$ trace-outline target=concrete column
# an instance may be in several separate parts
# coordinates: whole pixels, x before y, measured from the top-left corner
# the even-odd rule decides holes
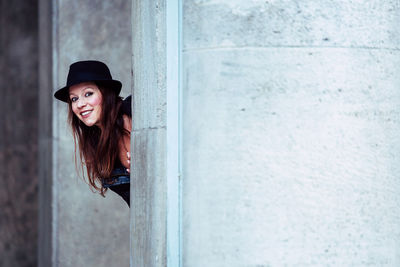
[[[37,261],[38,189],[37,151],[38,147],[38,58],[37,54],[38,46],[38,26],[37,1],[15,1],[11,2],[2,0],[0,4],[0,112],[0,208],[0,266],[37,266]]]
[[[50,96],[51,102],[45,101],[47,112],[52,112],[52,139],[50,143],[44,139],[47,144],[51,144],[52,160],[51,166],[45,165],[41,167],[47,178],[53,177],[45,186],[50,190],[44,191],[43,204],[41,208],[48,209],[41,212],[45,218],[51,218],[51,222],[45,225],[45,230],[50,230],[51,234],[43,234],[41,240],[48,251],[42,251],[43,259],[42,266],[129,266],[129,208],[119,196],[109,190],[104,199],[99,194],[90,192],[88,185],[78,176],[74,163],[74,145],[70,128],[67,122],[67,105],[53,99],[52,95],[55,90],[65,85],[69,66],[73,62],[78,60],[95,59],[106,62],[110,68],[114,78],[120,80],[123,84],[122,96],[127,96],[131,91],[131,23],[130,1],[117,0],[109,1],[83,1],[52,1],[51,13],[45,2],[41,8],[48,8],[43,12],[49,15],[47,23],[51,24],[43,29],[51,32],[50,44],[44,43],[50,49],[45,53],[41,54],[42,66],[46,67],[47,75],[51,76],[52,80],[43,83],[46,87],[41,89],[41,94],[45,94],[45,100]],[[45,37],[47,43],[50,37]],[[46,200],[52,204],[46,204]],[[42,160],[43,165],[47,162]]]
[[[183,8],[183,195],[183,266],[400,266],[400,220],[398,209],[400,202],[400,77],[400,27],[400,7],[397,1],[263,1],[185,0]]]
[[[53,203],[55,199],[53,195],[55,187],[56,188],[52,174],[53,168],[53,114],[52,109],[54,100],[52,94],[54,86],[53,63],[53,25],[52,20],[53,6],[52,1],[40,0],[38,4],[39,26],[39,86],[38,90],[39,98],[39,125],[38,129],[39,139],[39,212],[39,225],[38,229],[39,233],[38,244],[38,267],[53,266],[57,266],[53,264],[55,257],[55,244],[54,240],[56,236],[54,224],[56,205]]]
[[[166,21],[165,0],[151,0],[147,1],[133,0],[132,5],[132,31],[133,37],[132,48],[133,58],[132,62],[133,76],[133,134],[132,138],[131,205],[131,266],[166,266],[167,258],[166,244],[167,240],[166,225],[167,208],[166,177],[166,108],[167,104],[166,95]]]

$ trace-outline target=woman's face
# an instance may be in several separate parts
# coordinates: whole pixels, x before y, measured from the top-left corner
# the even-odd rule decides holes
[[[72,110],[74,113],[85,125],[90,126],[96,125],[99,126],[101,116],[102,106],[102,95],[99,89],[94,82],[85,82],[75,85],[71,86],[69,89],[69,98],[70,96]]]

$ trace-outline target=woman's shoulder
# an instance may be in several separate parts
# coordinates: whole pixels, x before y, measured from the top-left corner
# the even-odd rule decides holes
[[[132,96],[130,95],[124,99],[122,105],[122,112],[130,117],[132,117],[131,106],[131,100]]]

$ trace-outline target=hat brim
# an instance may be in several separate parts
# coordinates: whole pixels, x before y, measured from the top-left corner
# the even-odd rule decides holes
[[[122,86],[121,82],[117,80],[90,80],[92,81],[88,81],[78,82],[64,87],[58,90],[54,93],[54,97],[59,100],[68,103],[69,101],[69,90],[70,86],[85,82],[93,82],[97,84],[101,85],[107,88],[115,91],[118,96],[120,92],[122,87]]]

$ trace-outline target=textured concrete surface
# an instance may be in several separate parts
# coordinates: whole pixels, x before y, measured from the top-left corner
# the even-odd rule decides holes
[[[53,259],[55,258],[54,245],[55,228],[53,222],[53,216],[55,213],[55,205],[53,205],[55,183],[53,179],[53,169],[52,165],[53,161],[53,124],[52,120],[53,116],[51,109],[54,103],[54,99],[51,93],[54,87],[53,67],[53,53],[48,53],[52,50],[53,42],[53,31],[52,14],[53,2],[45,0],[40,0],[39,3],[39,52],[39,86],[38,90],[39,96],[38,102],[39,106],[38,112],[39,118],[38,133],[39,137],[38,158],[39,164],[38,168],[39,180],[39,207],[38,249],[38,266],[52,266]]]
[[[400,93],[398,37],[399,5],[392,1],[314,2],[302,5],[294,1],[184,1],[183,16],[184,47],[183,64],[183,266],[400,266],[400,220],[397,210],[400,203],[399,163],[400,151]]]
[[[132,50],[133,58],[132,62],[133,76],[133,128],[134,132],[132,146],[131,198],[131,266],[166,266],[166,130],[166,92],[165,9],[165,1],[154,0],[150,1],[143,1],[133,0],[132,5],[132,31],[133,37]]]
[[[345,1],[341,0],[331,1],[313,1],[301,2],[293,0],[280,1],[272,0],[263,1],[259,0],[250,1],[244,0],[229,1],[221,0],[185,0],[183,13],[184,19],[184,49],[223,47],[237,47],[292,46],[357,47],[399,48],[400,38],[400,30],[397,26],[400,18],[398,11],[399,3],[395,1],[381,1],[377,0],[365,1]]]
[[[37,266],[37,229],[38,195],[37,155],[38,143],[37,138],[38,114],[37,110],[38,92],[38,58],[37,54],[38,44],[38,30],[37,1],[28,1],[24,2],[18,1],[11,2],[7,1],[0,1],[0,90],[1,94],[0,107],[1,116],[0,121],[0,177],[2,185],[0,191],[0,265],[5,267],[12,266],[20,267],[27,266]]]
[[[77,174],[74,164],[73,151],[74,147],[70,129],[66,122],[67,116],[67,107],[65,103],[54,100],[53,113],[54,158],[53,167],[55,190],[55,198],[53,202],[56,207],[56,213],[53,217],[56,229],[55,259],[55,266],[129,266],[129,208],[119,196],[110,191],[106,194],[106,198],[102,198],[99,194],[91,192],[88,187]],[[54,38],[54,45],[55,83],[58,89],[65,84],[69,66],[73,62],[78,60],[95,59],[106,62],[110,68],[113,77],[123,83],[122,95],[126,96],[130,93],[131,65],[131,5],[130,1],[115,0],[111,1],[57,1],[54,16],[56,31]]]

